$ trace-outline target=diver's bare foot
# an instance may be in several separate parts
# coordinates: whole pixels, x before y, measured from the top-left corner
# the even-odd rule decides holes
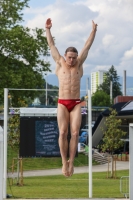
[[[69,167],[68,166],[69,176],[72,176],[74,172],[74,170],[73,161],[72,163],[69,159],[68,161]]]
[[[63,163],[62,169],[62,173],[65,177],[69,177],[69,173],[68,169],[69,165],[68,167],[68,161],[67,161]]]

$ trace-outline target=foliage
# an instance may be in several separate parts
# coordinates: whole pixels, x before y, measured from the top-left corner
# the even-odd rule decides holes
[[[12,116],[9,118],[8,134],[8,144],[10,147],[18,152],[19,148],[20,140],[20,118],[18,114],[16,114]],[[16,111],[17,113],[17,110]]]
[[[80,102],[85,101],[85,97],[83,95],[80,100],[82,101]]]
[[[62,166],[62,162],[61,157],[26,157],[24,158],[23,159],[23,169],[24,171],[37,170],[42,170],[53,169],[60,168]],[[83,154],[78,154],[78,157],[75,157],[74,164],[75,167],[87,166],[88,164],[88,156],[87,156]],[[12,167],[12,160],[13,158],[17,158],[18,156],[16,149],[15,149],[8,145],[8,172],[11,172],[12,170],[11,165]],[[93,165],[95,165],[97,164],[96,161],[93,160]],[[14,167],[15,171],[17,167],[16,162]]]
[[[14,110],[13,111],[12,109],[11,114],[8,121],[8,143],[9,147],[10,147],[18,153],[20,141],[20,119],[19,110],[17,109]],[[24,101],[19,99],[19,105],[25,107],[26,105]]]
[[[112,155],[116,149],[118,149],[123,146],[124,142],[122,139],[123,139],[123,138],[126,134],[127,133],[120,129],[120,128],[122,121],[123,120],[119,119],[116,118],[117,114],[116,110],[114,109],[110,109],[110,114],[108,118],[107,116],[105,123],[107,129],[105,132],[103,128],[102,131],[103,129],[103,144],[101,145],[102,151],[109,151]]]
[[[47,93],[47,102],[48,100],[47,104],[53,106],[57,105],[58,93],[58,89],[60,89],[56,86],[54,86],[52,85],[47,83],[47,90],[48,88]],[[42,105],[45,105],[46,99],[46,92],[41,92],[38,96],[40,101]],[[45,89],[46,87],[46,81],[44,87]],[[49,91],[49,89],[51,90],[53,91]]]
[[[92,96],[92,106],[110,106],[111,105],[110,100],[110,96],[105,92],[101,90],[99,91],[98,89]]]
[[[126,134],[127,133],[120,129],[120,128],[122,121],[121,119],[116,119],[117,113],[115,109],[110,109],[110,113],[109,117],[106,118],[105,124],[107,129],[105,132],[103,128],[102,127],[103,133],[103,144],[100,145],[100,149],[101,148],[103,152],[107,152],[111,153],[112,159],[112,169],[111,178],[116,178],[116,169],[114,167],[114,158],[113,153],[118,149],[124,145],[124,141],[122,140],[123,138]]]
[[[48,53],[48,47],[45,35],[44,34],[44,30],[36,28],[32,30],[28,28],[21,25],[23,18],[22,10],[26,7],[28,7],[28,0],[5,0],[0,2],[0,21],[1,25],[0,38],[0,72],[1,70],[0,77],[1,86],[0,93],[0,103],[3,103],[3,88],[44,88],[44,84],[43,73],[46,71],[50,71],[49,66],[51,65],[44,59]],[[12,100],[12,104],[15,105],[18,103],[19,96],[21,99],[29,97],[33,100],[37,93],[32,91],[11,91]]]
[[[112,94],[113,98],[114,98],[119,95],[122,95],[121,88],[121,84],[119,82],[119,76],[117,75],[117,71],[115,69],[113,65],[111,67],[106,74],[106,77],[104,82],[99,86],[98,85],[98,90],[101,90],[105,92],[109,95],[110,95],[110,81],[112,81],[112,90],[113,96]]]

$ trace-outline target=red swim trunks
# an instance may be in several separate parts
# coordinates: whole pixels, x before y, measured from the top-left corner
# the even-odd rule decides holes
[[[58,99],[58,103],[62,104],[67,108],[69,112],[71,112],[75,106],[81,102],[80,99]]]

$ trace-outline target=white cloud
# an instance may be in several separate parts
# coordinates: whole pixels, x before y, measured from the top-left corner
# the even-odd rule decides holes
[[[124,55],[124,59],[133,59],[133,46],[131,49],[126,51]]]
[[[44,24],[45,19],[43,14],[38,14],[34,19],[28,20],[27,24],[25,25],[32,29],[33,28],[37,27],[40,28],[44,28],[45,22]]]
[[[125,51],[122,58],[121,58],[118,68],[120,70],[123,72],[125,69],[127,71],[127,75],[129,76],[133,76],[132,74],[132,70],[133,58],[133,47],[130,49]]]
[[[41,8],[41,0],[38,0],[40,7],[30,9],[25,11],[25,16],[26,13],[31,14],[32,18],[27,21],[26,25],[31,28],[37,27],[44,28],[46,19],[49,17],[52,19],[53,25],[51,30],[52,34],[55,38],[56,45],[62,55],[64,54],[65,50],[68,46],[74,46],[80,51],[89,35],[91,30],[91,21],[93,20],[98,24],[98,28],[95,40],[89,52],[88,57],[84,65],[84,72],[89,74],[94,70],[98,70],[102,69],[106,70],[114,64],[119,76],[123,76],[123,71],[125,68],[130,71],[130,76],[133,76],[132,64],[133,50],[132,43],[133,45],[133,39],[132,35],[133,31],[133,16],[132,12],[133,8],[133,0],[86,0],[82,1],[78,0],[72,3],[66,0],[55,0],[55,3]],[[51,69],[54,70],[55,66],[53,59],[49,58],[51,63]]]
[[[114,36],[110,34],[108,34],[104,36],[102,40],[103,44],[103,45],[109,47],[107,46],[111,45],[112,41],[113,43],[114,37]]]
[[[103,66],[105,65],[101,66],[99,66],[99,65],[95,67],[93,71],[97,71],[102,70],[108,71],[108,69],[112,66]]]

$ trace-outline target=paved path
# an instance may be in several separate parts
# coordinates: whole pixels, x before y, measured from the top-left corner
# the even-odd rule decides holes
[[[24,171],[23,174],[24,177],[41,176],[58,175],[62,174],[61,167],[60,169],[56,169],[44,170],[40,170],[28,171]],[[102,172],[107,171],[108,167],[107,163],[102,165],[98,165],[92,166],[92,172]],[[116,165],[116,169],[119,170],[129,169],[129,162],[127,161],[117,161]],[[83,167],[75,167],[74,170],[74,174],[84,173],[88,173],[89,169],[88,165]],[[14,173],[13,176],[10,172],[8,175],[10,178],[11,176],[16,177],[17,175],[17,173]],[[110,170],[111,168],[111,163],[110,165]]]

